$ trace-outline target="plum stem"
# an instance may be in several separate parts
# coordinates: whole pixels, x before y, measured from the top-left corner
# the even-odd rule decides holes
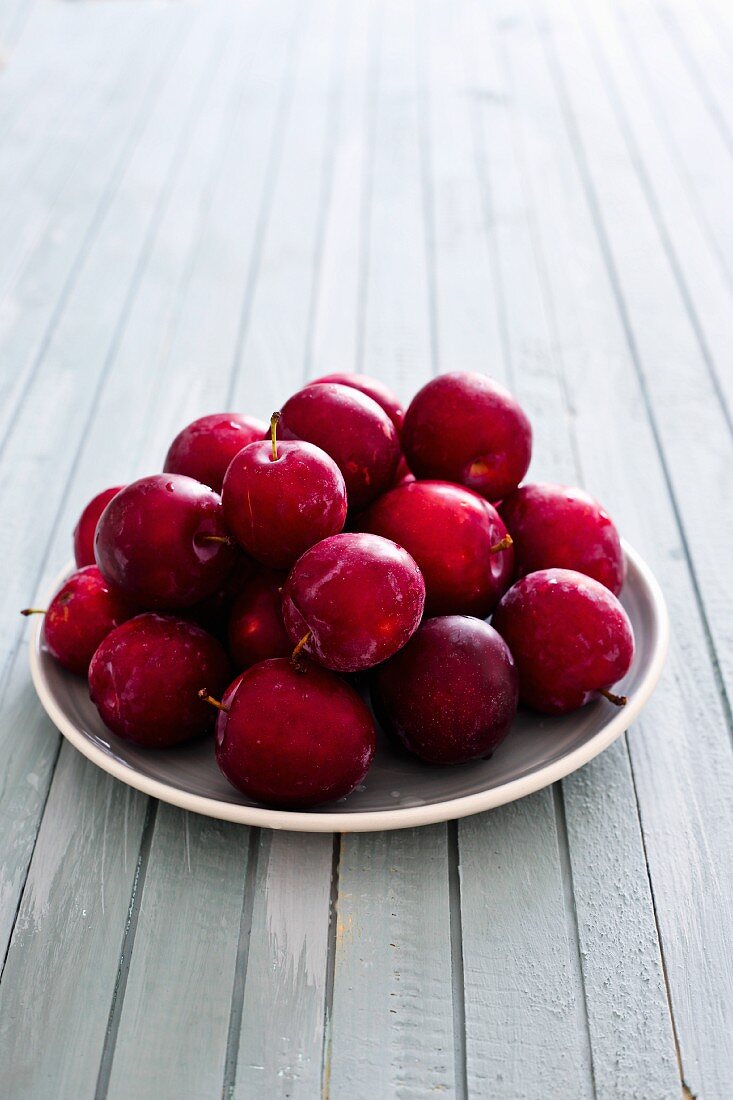
[[[45,615],[48,611],[45,609],[40,609],[31,607],[20,610],[20,614],[27,617],[34,614],[40,614]]]
[[[202,688],[198,693],[199,698],[225,713],[229,713],[229,707],[224,705],[223,703],[211,696],[206,688]]]
[[[270,427],[272,446],[272,461],[278,461],[277,442],[277,424],[281,416],[281,411],[276,411],[271,415]]]
[[[610,702],[619,707],[624,707],[627,703],[627,697],[623,695],[618,695],[613,693],[606,689],[599,689],[599,693]]]
[[[291,655],[291,661],[294,667],[302,672],[303,667],[299,660],[299,656],[304,647],[312,637],[312,631],[309,630],[298,642]]]
[[[218,543],[230,546],[235,546],[235,541],[230,535],[222,535],[208,534],[200,536],[200,541]]]
[[[489,549],[489,553],[492,554],[500,552],[509,548],[513,545],[513,540],[510,534],[507,533],[501,540],[494,544]]]

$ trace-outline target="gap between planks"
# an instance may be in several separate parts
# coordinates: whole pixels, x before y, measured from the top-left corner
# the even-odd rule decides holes
[[[329,923],[327,947],[326,978],[324,999],[322,1060],[321,1065],[321,1090],[322,1100],[330,1100],[331,1064],[331,1024],[333,1009],[338,926],[338,899],[340,875],[340,864],[342,848],[342,834],[336,833],[333,837],[333,843],[329,907]]]
[[[222,1090],[222,1100],[230,1100],[235,1088],[244,999],[250,948],[257,868],[259,859],[261,832],[260,828],[252,827],[250,831],[247,866],[238,940],[230,1013]]]
[[[128,916],[123,933],[118,972],[113,991],[106,1034],[101,1056],[94,1100],[105,1100],[109,1086],[115,1047],[122,1011],[136,933],[159,803],[152,798],[148,800],[128,912]]]

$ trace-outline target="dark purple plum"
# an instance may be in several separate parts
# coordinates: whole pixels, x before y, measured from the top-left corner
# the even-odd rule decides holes
[[[518,681],[515,665],[507,644],[491,626],[473,616],[452,615],[426,620],[405,647],[372,674],[372,696],[376,714],[386,731],[400,740],[410,752],[431,764],[453,764],[490,756],[508,733],[517,709]]]

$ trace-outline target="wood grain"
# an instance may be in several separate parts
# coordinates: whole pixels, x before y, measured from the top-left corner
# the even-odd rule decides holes
[[[243,1100],[257,1093],[274,1097],[319,1096],[327,987],[333,841],[331,836],[264,832],[260,837],[248,960],[241,1017],[234,1096]]]
[[[447,834],[444,825],[376,834],[355,834],[344,838],[340,863],[333,1002],[323,1095],[360,1100],[375,1096],[420,1097],[433,1093],[456,1096],[448,944],[449,913],[447,871]]]
[[[3,1088],[13,1097],[68,1096],[93,1096],[97,1077],[97,1061],[89,1054],[102,1049],[136,867],[138,846],[145,812],[145,799],[116,783],[66,746],[61,756],[15,928],[0,988],[0,1056],[3,1068]]]

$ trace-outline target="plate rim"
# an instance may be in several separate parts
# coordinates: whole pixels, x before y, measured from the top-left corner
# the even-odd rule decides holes
[[[45,678],[40,662],[40,642],[43,620],[40,616],[34,624],[29,643],[30,666],[33,685],[43,709],[64,738],[85,757],[113,777],[142,793],[182,809],[229,822],[278,830],[314,833],[348,833],[403,829],[454,820],[499,807],[549,786],[580,768],[611,745],[632,723],[646,704],[658,682],[667,656],[670,629],[668,612],[661,588],[652,571],[640,554],[625,540],[621,540],[628,565],[636,571],[647,591],[651,604],[655,629],[651,658],[645,674],[629,700],[597,734],[559,759],[526,776],[508,781],[500,786],[438,802],[429,802],[419,806],[379,810],[330,812],[284,810],[226,802],[186,791],[140,773],[129,765],[121,763],[98,747],[69,720],[57,702]],[[55,579],[49,593],[49,600],[76,565],[68,562]]]

